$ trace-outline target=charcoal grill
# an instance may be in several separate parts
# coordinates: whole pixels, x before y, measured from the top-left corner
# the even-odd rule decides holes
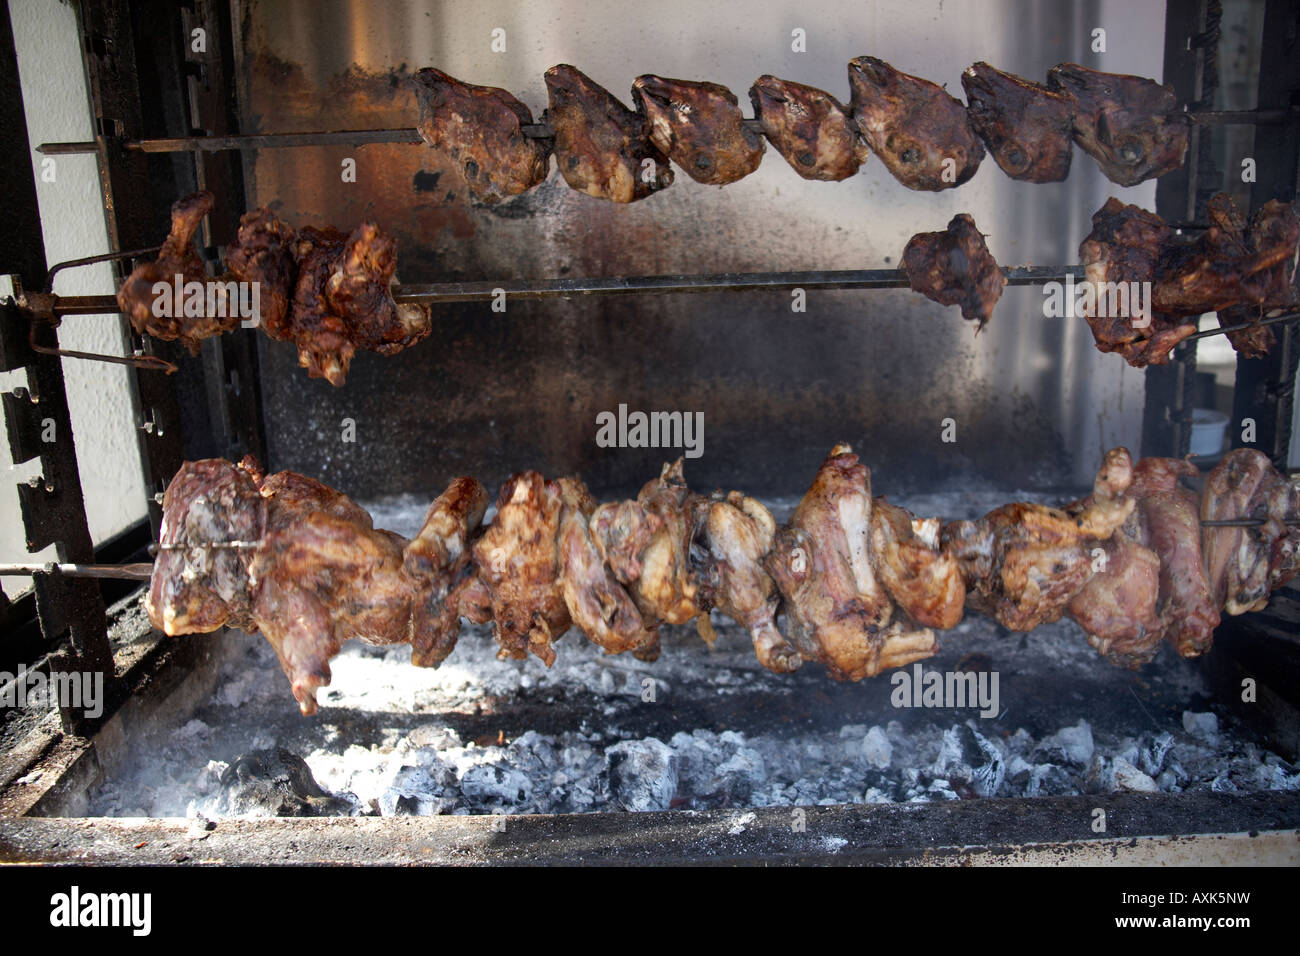
[[[688,476],[694,485],[737,487],[772,496],[798,494],[834,439],[852,439],[883,485],[928,491],[975,481],[1044,491],[1078,487],[1110,439],[1126,434],[1142,455],[1186,455],[1197,385],[1195,340],[1179,346],[1172,364],[1138,373],[1116,368],[1090,387],[1078,329],[1016,327],[1014,292],[989,343],[958,341],[964,331],[909,294],[893,259],[915,220],[883,216],[877,268],[845,268],[863,242],[839,233],[825,203],[855,203],[864,229],[895,185],[854,197],[852,182],[803,192],[769,154],[779,185],[739,183],[720,193],[686,183],[623,214],[568,194],[555,178],[507,208],[476,210],[410,127],[414,113],[400,92],[409,69],[435,64],[479,82],[516,88],[479,55],[457,53],[448,5],[394,4],[390,25],[370,24],[364,3],[297,4],[83,0],[76,7],[96,136],[91,143],[29,144],[8,15],[0,25],[9,228],[0,235],[0,265],[27,297],[1,307],[0,371],[26,370],[29,387],[2,396],[13,461],[40,460],[40,479],[18,487],[29,549],[56,545],[60,566],[32,571],[33,591],[6,605],[0,670],[28,666],[108,675],[105,713],[63,706],[55,718],[10,724],[0,767],[0,860],[57,862],[782,862],[1296,862],[1300,801],[1294,792],[1087,795],[918,804],[809,807],[797,828],[787,808],[532,815],[508,823],[484,816],[223,820],[199,841],[184,820],[85,818],[86,798],[162,728],[179,726],[212,692],[232,635],[163,638],[147,629],[135,583],[78,577],[75,565],[147,563],[166,483],[185,459],[245,456],[319,477],[364,501],[388,494],[424,495],[462,471],[492,484],[518,468],[580,474],[609,498],[657,472],[658,453],[600,453],[580,424],[613,401],[696,403],[710,419],[710,452]],[[204,240],[211,248],[233,236],[240,211],[275,199],[298,226],[373,217],[400,239],[400,299],[434,303],[434,337],[395,359],[360,358],[345,389],[305,382],[288,351],[243,331],[206,342],[200,357],[123,329],[140,361],[129,377],[149,498],[147,520],[96,548],[88,530],[74,442],[41,443],[43,419],[72,434],[54,322],[113,308],[101,298],[52,298],[30,156],[95,153],[110,241],[122,271],[166,234],[169,203],[200,187],[218,194]],[[1154,207],[1168,222],[1195,224],[1233,169],[1223,155],[1223,130],[1254,127],[1252,205],[1295,198],[1300,140],[1297,11],[1282,0],[1260,2],[1258,96],[1254,110],[1215,110],[1222,10],[1213,0],[1175,0],[1122,15],[1085,3],[1051,26],[1042,11],[1008,3],[998,16],[1044,35],[1043,62],[1083,61],[1090,24],[1106,20],[1114,44],[1129,16],[1147,44],[1163,45],[1163,77],[1196,116],[1187,165],[1158,179]],[[1292,762],[1300,755],[1300,595],[1286,590],[1263,613],[1226,620],[1198,674],[1249,733]],[[1282,322],[1268,358],[1237,363],[1232,418],[1256,420],[1256,446],[1285,471],[1292,465],[1293,392],[1300,352],[1295,322]],[[1022,206],[1041,197],[1057,265],[1033,264],[1028,240],[1008,275],[1013,290],[1082,274],[1070,252],[1107,187],[1077,159],[1069,184],[1014,193]],[[822,676],[802,673],[790,697],[759,693],[710,716],[711,687],[684,694],[682,720],[743,723],[736,710],[769,707],[774,720],[806,720],[810,698],[846,723],[884,709],[888,686],[826,687]],[[527,695],[464,719],[465,734],[581,721],[590,700],[553,701],[549,717]],[[951,412],[965,428],[961,455],[939,460],[913,439]],[[967,201],[991,203],[986,176],[934,201],[934,229]],[[1111,685],[1083,683],[1096,705],[1140,721],[1145,701],[1102,702]],[[1022,210],[999,214],[998,229],[1042,236],[1045,224]],[[815,80],[775,42],[771,61],[744,66]],[[348,417],[366,440],[350,447],[316,437]],[[790,289],[806,289],[816,304],[797,327],[788,316]],[[932,28],[940,46],[962,29],[961,14],[947,11]],[[1044,369],[1041,348],[1016,349],[1014,336],[1060,339]],[[401,26],[432,43],[408,64]],[[890,59],[890,33],[884,29],[859,43]],[[343,156],[360,158],[358,183],[338,181]],[[976,56],[1031,75],[1008,50]],[[1243,677],[1258,682],[1257,702],[1238,703]],[[1125,412],[1106,397],[1142,384]],[[327,43],[313,22],[348,25]],[[511,305],[504,315],[486,309],[500,289]],[[576,45],[544,55],[582,63]],[[1103,833],[1088,826],[1099,807],[1111,823]],[[199,29],[207,39],[201,54],[185,43]],[[988,388],[1006,371],[1011,395]],[[533,27],[507,23],[517,39]]]

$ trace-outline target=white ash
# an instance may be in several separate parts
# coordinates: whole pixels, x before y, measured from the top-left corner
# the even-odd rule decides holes
[[[746,809],[772,806],[923,802],[990,797],[1035,797],[1132,790],[1143,792],[1298,790],[1300,770],[1265,748],[1208,694],[1200,663],[1181,659],[1167,649],[1138,675],[1115,668],[1090,650],[1079,627],[1065,620],[1020,636],[974,614],[940,637],[941,652],[922,666],[929,670],[990,666],[1001,674],[1001,709],[995,719],[977,719],[974,712],[892,708],[888,674],[854,685],[835,684],[813,663],[794,675],[772,675],[757,665],[747,634],[715,614],[719,640],[711,649],[689,628],[665,628],[663,654],[654,664],[605,654],[574,631],[558,642],[556,666],[497,660],[488,628],[467,626],[453,655],[437,670],[413,668],[408,647],[372,648],[352,642],[333,663],[333,683],[321,692],[319,715],[301,717],[271,649],[260,636],[229,634],[215,692],[188,720],[136,739],[90,795],[89,815],[211,818],[291,812],[399,815],[596,812],[718,808]],[[1019,495],[964,492],[899,501],[921,514],[971,518]],[[385,509],[371,506],[378,524],[410,535],[418,526],[426,503],[411,499]],[[295,757],[304,760],[317,787],[293,770]],[[792,499],[773,503],[779,521],[795,503]]]

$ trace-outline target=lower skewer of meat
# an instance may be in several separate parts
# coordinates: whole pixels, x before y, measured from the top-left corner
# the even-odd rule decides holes
[[[166,490],[160,551],[145,604],[150,620],[167,634],[202,633],[229,626],[267,635],[304,714],[316,711],[316,691],[330,682],[329,661],[350,637],[381,645],[409,643],[417,666],[437,666],[454,650],[462,618],[492,626],[501,658],[556,660],[554,644],[573,624],[607,652],[657,658],[660,626],[694,622],[705,641],[716,640],[709,614],[714,609],[749,630],[759,663],[776,673],[793,671],[806,661],[819,661],[835,679],[856,681],[937,653],[936,631],[954,627],[967,606],[1021,632],[1071,614],[1101,655],[1133,668],[1151,660],[1163,640],[1188,658],[1208,651],[1221,608],[1234,615],[1263,607],[1270,591],[1300,573],[1300,477],[1285,479],[1257,451],[1234,450],[1207,476],[1201,497],[1180,485],[1196,468],[1173,458],[1133,460],[1123,447],[1108,452],[1089,496],[1062,509],[1021,502],[1003,506],[972,522],[920,518],[872,493],[869,471],[846,444],[833,448],[786,526],[779,527],[764,505],[737,492],[696,495],[686,484],[679,458],[631,499],[598,506],[580,480],[522,472],[503,484],[493,522],[482,529],[488,492],[473,478],[459,478],[433,503],[412,540],[374,528],[369,515],[342,493],[291,471],[265,477],[250,457],[238,466],[220,459],[186,463]],[[1258,527],[1200,527],[1200,520],[1259,518]]]

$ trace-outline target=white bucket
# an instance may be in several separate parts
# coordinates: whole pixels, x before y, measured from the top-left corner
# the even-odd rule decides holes
[[[1192,411],[1190,443],[1189,450],[1193,456],[1209,456],[1217,454],[1222,450],[1230,416],[1216,410],[1195,407]]]

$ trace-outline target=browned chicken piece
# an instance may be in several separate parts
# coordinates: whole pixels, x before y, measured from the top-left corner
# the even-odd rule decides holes
[[[1111,197],[1093,216],[1093,230],[1080,246],[1080,258],[1085,269],[1083,310],[1100,352],[1119,352],[1131,366],[1140,368],[1150,364],[1167,364],[1172,348],[1198,330],[1195,322],[1182,321],[1144,306],[1142,290],[1155,282],[1157,262],[1173,232],[1160,217]]]
[[[1156,309],[1174,315],[1196,315],[1244,304],[1260,309],[1286,307],[1295,303],[1293,286],[1296,259],[1300,251],[1300,219],[1288,205],[1273,203],[1282,210],[1260,209],[1248,234],[1246,221],[1229,196],[1220,192],[1207,204],[1208,227],[1194,243],[1167,245],[1157,266],[1153,298]]]
[[[589,525],[595,543],[617,580],[627,586],[647,625],[654,627],[662,622],[674,625],[684,624],[700,615],[699,586],[690,566],[689,551],[694,529],[694,496],[687,487],[683,474],[683,460],[679,458],[671,464],[665,464],[660,477],[643,486],[636,500],[600,505],[591,516]]]
[[[903,253],[902,265],[912,289],[945,306],[959,305],[964,319],[978,322],[977,331],[986,325],[1007,281],[988,249],[973,219],[965,213],[953,217],[945,231],[917,234],[910,239]]]
[[[773,546],[763,563],[782,595],[789,637],[805,659],[821,661],[834,679],[856,681],[933,655],[938,648],[932,631],[903,620],[894,621],[892,604],[873,567],[871,552],[872,503],[869,471],[846,444],[834,446],[788,524],[777,532]]]
[[[364,223],[347,236],[335,229],[306,228],[300,231],[293,252],[299,270],[288,325],[279,337],[292,340],[299,350],[299,363],[313,377],[323,377],[333,385],[343,385],[354,354],[359,348],[390,356],[423,339],[432,331],[428,306],[396,304],[390,288],[397,265],[395,242],[371,223]]]
[[[1134,669],[1150,661],[1157,653],[1164,630],[1158,607],[1161,562],[1144,537],[1138,509],[1125,504],[1134,479],[1134,466],[1127,448],[1119,448],[1109,451],[1090,496],[1065,508],[1068,513],[1077,517],[1085,514],[1100,515],[1103,527],[1112,524],[1118,508],[1131,512],[1110,537],[1088,548],[1093,575],[1069,603],[1069,613],[1084,630],[1092,647],[1114,662]]]
[[[1264,454],[1252,449],[1236,449],[1227,453],[1208,475],[1201,496],[1200,518],[1204,521],[1234,519],[1261,519],[1263,524],[1249,527],[1204,527],[1202,533],[1205,563],[1216,603],[1232,616],[1266,608],[1270,591],[1291,579],[1300,569],[1300,528],[1285,521],[1300,516],[1300,477],[1284,478]]]
[[[1156,553],[1160,561],[1158,609],[1164,637],[1184,657],[1195,657],[1209,650],[1220,616],[1203,566],[1197,495],[1179,484],[1180,477],[1195,478],[1198,470],[1184,459],[1144,458],[1137,463],[1130,495],[1137,501],[1135,539]]]
[[[235,280],[257,285],[261,325],[269,336],[275,339],[284,339],[291,324],[289,309],[296,282],[297,270],[294,258],[295,231],[281,221],[264,206],[242,216],[236,242],[227,247],[225,255],[226,265]]]
[[[611,654],[631,651],[642,660],[654,660],[659,655],[658,628],[647,625],[631,596],[609,569],[591,536],[588,523],[590,507],[584,511],[583,502],[565,503],[562,510],[556,544],[561,591],[573,622],[592,641]]]
[[[567,631],[572,621],[560,586],[560,571],[556,545],[562,511],[567,507],[589,514],[594,504],[584,486],[575,479],[545,480],[538,472],[528,471],[511,476],[499,491],[496,517],[472,547],[477,576],[490,596],[490,606],[499,659],[523,659],[531,652],[550,667],[556,658],[552,643]],[[461,612],[476,621],[461,603]]]
[[[164,497],[159,553],[155,561],[145,606],[152,625],[168,635],[212,632],[225,625],[255,632],[250,591],[249,570],[253,555],[252,548],[207,547],[215,543],[256,543],[262,539],[267,519],[267,507],[257,488],[261,477],[219,458],[184,463],[167,487]]]
[[[595,197],[622,203],[637,201],[671,185],[673,174],[667,159],[650,141],[648,123],[644,115],[627,109],[617,98],[572,66],[560,64],[548,70],[544,76],[548,92],[548,107],[545,117],[555,134],[554,151],[558,168],[571,188]]]
[[[433,68],[423,68],[414,74],[414,87],[420,111],[419,132],[425,143],[446,153],[462,172],[471,195],[480,202],[494,204],[527,191],[545,180],[549,170],[550,146],[548,140],[526,137],[521,127],[533,124],[534,120],[528,106],[504,89],[467,84]]]
[[[941,550],[939,538],[942,523],[936,518],[918,520],[905,509],[891,504],[882,497],[874,500],[871,521],[871,549],[873,564],[885,589],[893,600],[911,619],[924,626],[945,630],[955,626],[961,620],[965,599],[965,586],[955,559]]]
[[[413,585],[412,662],[415,666],[438,666],[455,648],[459,633],[458,602],[448,599],[469,569],[471,556],[470,538],[481,524],[489,499],[488,493],[481,483],[469,476],[454,480],[427,510],[421,529],[403,550],[403,569]]]
[[[198,354],[201,341],[234,328],[240,323],[239,311],[230,303],[218,311],[227,312],[225,316],[207,314],[205,292],[205,307],[202,315],[186,315],[184,305],[191,297],[183,292],[183,302],[174,302],[171,293],[160,303],[154,291],[155,284],[162,282],[173,290],[178,276],[182,284],[193,282],[206,283],[208,277],[193,238],[203,219],[213,207],[215,200],[211,192],[201,191],[180,199],[172,206],[170,231],[155,261],[141,264],[124,280],[117,294],[117,302],[137,332],[168,341],[178,341],[193,354]]]
[[[1238,354],[1248,358],[1258,358],[1268,353],[1277,341],[1272,327],[1258,323],[1260,319],[1294,310],[1300,303],[1300,292],[1297,288],[1296,256],[1281,255],[1271,264],[1264,263],[1251,279],[1251,302],[1219,310],[1219,324],[1224,328],[1251,323],[1250,327],[1226,334]],[[1267,203],[1253,214],[1245,232],[1245,246],[1252,256],[1267,256],[1266,250],[1280,251],[1300,247],[1300,217],[1292,204],[1273,200]]]
[[[963,73],[961,81],[967,97],[969,122],[1001,169],[1012,179],[1037,183],[1064,181],[1068,177],[1073,148],[1074,101],[1071,97],[1048,87],[996,69],[979,61]]]
[[[404,537],[374,528],[369,514],[340,492],[309,478],[288,471],[268,476],[259,489],[268,504],[268,520],[262,546],[254,554],[250,572],[254,591],[254,619],[275,650],[302,712],[308,716],[317,710],[316,691],[331,680],[330,662],[347,639],[356,638],[377,646],[409,642],[412,617],[412,587],[403,570]]]
[[[724,496],[719,492],[697,502],[696,532],[692,552],[696,575],[700,581],[698,602],[705,611],[696,621],[702,635],[712,643],[713,636],[707,611],[714,607],[750,631],[759,663],[767,669],[779,673],[793,672],[803,663],[800,654],[781,634],[776,625],[779,597],[775,584],[763,568],[762,560],[771,548],[777,526],[770,512],[761,503],[733,490]]]
[[[736,96],[725,87],[711,82],[671,79],[648,74],[636,78],[632,90],[633,100],[648,120],[650,142],[695,180],[708,185],[727,185],[748,175],[760,166],[764,150],[762,137],[746,127]]]
[[[964,106],[935,83],[899,71],[875,57],[860,57],[849,61],[852,116],[872,151],[879,156],[894,177],[910,189],[935,191],[957,187],[972,178],[984,156],[984,147],[972,129]]]
[[[1059,619],[1092,575],[1091,541],[1105,541],[1129,518],[1136,502],[1120,493],[1124,485],[1123,454],[1117,449],[1109,455],[1099,474],[1092,499],[1074,515],[1042,505],[1019,502],[1004,506],[975,521],[955,521],[945,525],[941,537],[943,549],[957,560],[967,591],[967,604],[974,609],[986,613],[1011,630],[1026,631]]]
[[[750,99],[765,136],[798,174],[805,179],[824,181],[841,181],[855,174],[869,156],[869,150],[848,109],[830,94],[816,88],[768,75],[760,76],[750,90]]]
[[[1095,71],[1076,64],[1060,64],[1048,72],[1048,86],[1072,97],[1075,101],[1074,138],[1081,148],[1095,159],[1108,179],[1122,186],[1131,186],[1182,167],[1189,143],[1189,120],[1180,110],[1173,86],[1145,78]]]

